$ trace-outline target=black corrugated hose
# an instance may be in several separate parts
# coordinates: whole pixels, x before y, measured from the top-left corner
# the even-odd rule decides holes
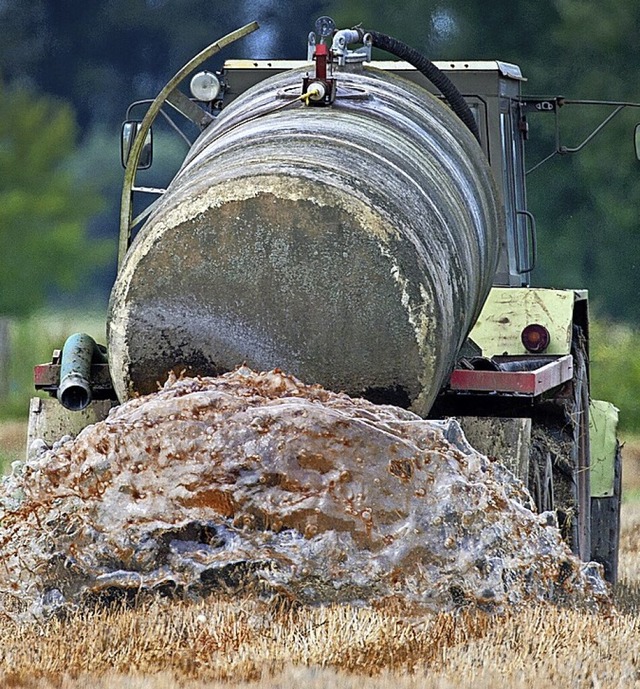
[[[444,73],[422,54],[400,41],[390,36],[374,31],[364,31],[358,28],[364,38],[365,33],[371,34],[373,47],[384,50],[409,63],[424,75],[441,93],[451,108],[474,135],[476,139],[480,142],[480,135],[476,121],[470,108],[462,95],[450,79]]]

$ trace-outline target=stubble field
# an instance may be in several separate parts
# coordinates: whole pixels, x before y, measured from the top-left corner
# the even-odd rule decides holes
[[[344,606],[302,608],[283,602],[268,604],[249,599],[213,600],[197,603],[150,601],[136,609],[98,610],[40,624],[18,624],[7,618],[0,620],[0,685],[15,687],[105,688],[244,687],[374,688],[525,687],[588,687],[599,688],[640,686],[640,501],[634,499],[640,490],[640,445],[633,443],[624,452],[625,493],[632,498],[624,502],[619,585],[615,593],[616,609],[607,614],[544,607],[527,609],[496,617],[465,612],[424,617],[392,604],[379,609]],[[0,448],[19,442],[21,429],[13,427],[0,432]]]

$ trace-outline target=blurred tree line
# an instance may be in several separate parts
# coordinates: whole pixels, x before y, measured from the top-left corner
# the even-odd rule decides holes
[[[213,40],[255,18],[263,28],[222,55],[211,66],[218,69],[228,56],[299,58],[306,55],[306,36],[318,14],[330,14],[343,26],[358,24],[395,35],[435,59],[499,59],[519,64],[528,78],[525,93],[599,99],[640,100],[634,57],[640,21],[640,4],[629,0],[497,0],[489,4],[470,0],[365,0],[300,0],[294,4],[267,0],[113,0],[105,3],[49,0],[4,0],[0,5],[3,40],[0,44],[0,118],[0,246],[3,258],[0,289],[0,313],[19,313],[37,307],[44,299],[69,294],[105,301],[114,272],[120,180],[118,133],[127,105],[136,99],[153,97],[170,76],[192,55]],[[529,176],[529,206],[538,219],[540,256],[534,282],[556,287],[588,287],[600,314],[637,322],[640,306],[635,294],[635,270],[640,251],[637,210],[640,199],[640,171],[634,157],[631,134],[640,112],[623,112],[580,155],[554,158]],[[607,114],[606,108],[568,108],[562,114],[564,143],[574,146]],[[527,159],[531,165],[546,156],[554,146],[551,117],[533,120]],[[185,150],[174,139],[156,175],[177,164]]]

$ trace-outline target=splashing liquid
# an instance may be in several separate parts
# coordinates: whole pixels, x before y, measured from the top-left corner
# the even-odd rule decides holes
[[[552,513],[534,514],[524,485],[499,463],[479,454],[467,443],[456,421],[427,421],[401,408],[377,405],[305,384],[280,372],[259,373],[243,368],[217,378],[172,379],[159,392],[130,401],[113,410],[106,420],[87,428],[75,439],[43,453],[4,480],[0,493],[2,507],[0,593],[5,605],[38,615],[103,597],[149,590],[199,596],[210,592],[252,590],[261,595],[279,594],[307,603],[378,601],[392,596],[429,610],[447,610],[469,605],[492,610],[529,601],[606,604],[609,596],[598,565],[579,563],[562,540]]]

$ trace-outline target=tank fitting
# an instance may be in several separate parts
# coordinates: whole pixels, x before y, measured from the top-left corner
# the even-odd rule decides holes
[[[326,44],[320,43],[315,46],[313,58],[315,62],[315,74],[312,78],[309,74],[303,79],[302,90],[303,97],[307,105],[325,106],[333,104],[336,94],[336,83],[335,79],[330,72],[331,66],[331,55]]]
[[[352,63],[371,62],[371,56],[372,40],[369,34],[357,29],[343,29],[335,33],[332,44],[331,51],[339,66],[344,66],[348,63]],[[355,43],[362,43],[363,45],[360,49],[354,50],[349,50],[348,46]]]

